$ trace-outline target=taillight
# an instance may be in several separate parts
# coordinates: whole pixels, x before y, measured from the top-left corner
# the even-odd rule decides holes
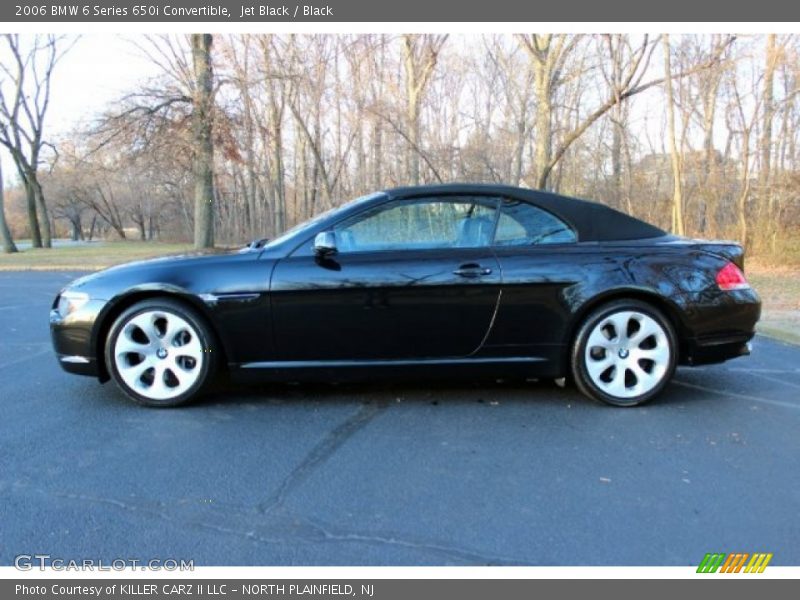
[[[732,262],[728,262],[716,275],[716,283],[721,290],[726,291],[745,289],[751,288],[746,279],[744,274],[738,266]]]

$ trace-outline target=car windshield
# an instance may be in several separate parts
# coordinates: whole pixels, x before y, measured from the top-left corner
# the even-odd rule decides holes
[[[315,216],[308,220],[301,222],[290,228],[280,235],[267,243],[264,247],[266,248],[278,245],[307,229],[311,229],[322,221],[348,209],[357,204],[371,200],[383,194],[379,192],[362,196],[344,204],[329,209]]]

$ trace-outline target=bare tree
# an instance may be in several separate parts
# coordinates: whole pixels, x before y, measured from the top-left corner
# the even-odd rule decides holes
[[[546,189],[549,175],[554,165],[552,158],[553,152],[552,148],[553,140],[552,128],[553,106],[556,91],[563,81],[563,70],[568,59],[578,46],[582,36],[562,34],[558,35],[546,34],[533,34],[529,36],[519,36],[523,47],[527,50],[533,65],[536,101],[535,130],[536,135],[535,144],[534,167],[535,171],[534,176],[536,188]]]
[[[759,114],[761,97],[754,93],[749,100],[745,99],[740,89],[741,83],[733,72],[729,78],[729,85],[731,98],[727,118],[729,131],[735,135],[739,145],[739,154],[741,163],[740,172],[740,178],[741,184],[735,207],[737,219],[739,240],[748,248],[752,248],[752,228],[748,226],[748,212],[752,180],[753,169],[751,164],[753,155],[751,145]],[[753,85],[754,91],[758,86],[757,80]]]
[[[722,194],[719,188],[718,173],[720,166],[719,154],[716,149],[714,139],[717,117],[717,109],[720,84],[727,68],[726,61],[720,60],[720,68],[700,70],[696,75],[699,99],[696,110],[699,111],[703,140],[702,175],[701,174],[702,187],[700,194],[703,212],[699,229],[703,235],[716,235],[716,213]],[[732,36],[713,34],[707,48],[699,50],[705,57],[722,57],[726,49],[730,47]]]
[[[509,120],[509,129],[514,132],[513,143],[513,152],[509,166],[509,175],[505,178],[515,185],[522,184],[525,167],[526,148],[530,140],[532,127],[530,115],[534,108],[534,71],[527,59],[523,65],[517,54],[524,51],[516,44],[508,50],[504,45],[505,36],[494,36],[487,40],[487,58],[493,69],[496,80],[496,87],[502,95]],[[491,107],[487,106],[486,121],[483,125],[483,129],[491,128]],[[486,145],[486,139],[481,135],[481,144]]]
[[[416,185],[420,183],[421,130],[421,108],[425,92],[429,85],[437,64],[440,52],[448,36],[428,34],[415,36],[406,34],[403,38],[403,62],[406,80],[406,120],[407,124],[406,137],[409,145],[408,162],[408,174],[410,183]]]
[[[676,140],[675,111],[671,59],[671,49],[669,35],[665,34],[663,38],[664,69],[665,77],[664,83],[666,92],[667,114],[668,125],[667,130],[672,171],[673,187],[671,222],[671,230],[679,235],[683,235],[685,231],[683,217],[682,172],[681,154]]]
[[[46,143],[44,139],[44,124],[50,100],[52,74],[57,63],[65,52],[57,50],[61,39],[53,35],[35,36],[30,40],[22,40],[18,34],[4,34],[10,58],[9,64],[2,62],[0,66],[4,81],[0,81],[0,142],[10,153],[26,192],[28,217],[33,247],[51,247],[51,232],[46,203],[38,175],[41,153]],[[10,89],[8,94],[3,84],[7,82]]]
[[[552,171],[572,144],[593,124],[613,107],[628,98],[658,84],[660,80],[642,83],[654,46],[645,35],[638,48],[632,49],[627,62],[616,77],[604,100],[598,106],[576,122],[574,126],[565,134],[556,147],[553,146],[552,118],[555,93],[565,80],[564,71],[569,60],[579,46],[582,36],[535,34],[528,36],[518,36],[522,44],[529,54],[534,66],[536,94],[537,99],[536,126],[535,187],[546,189]],[[608,48],[614,53],[614,45],[620,43],[619,36],[616,41],[610,36],[606,36]]]
[[[628,146],[628,129],[629,103],[619,100],[609,111],[608,119],[610,123],[612,140],[610,151],[611,173],[611,204],[618,208],[622,207],[624,198],[630,211],[630,185],[627,186],[627,191],[623,193],[623,159],[629,164],[626,172],[630,175],[630,150]],[[608,60],[603,62],[600,67],[605,82],[609,89],[619,91],[624,84],[623,79],[626,75],[626,65],[630,55],[633,51],[629,37],[620,35],[603,36],[604,47],[608,54]]]
[[[773,132],[776,109],[775,90],[775,76],[783,57],[785,51],[782,43],[778,44],[778,35],[769,33],[766,37],[764,60],[764,75],[763,80],[761,137],[759,141],[759,153],[760,157],[758,191],[759,210],[756,223],[768,234],[764,237],[770,240],[774,239],[774,232],[776,227],[775,216],[776,197],[772,190],[773,176]]]

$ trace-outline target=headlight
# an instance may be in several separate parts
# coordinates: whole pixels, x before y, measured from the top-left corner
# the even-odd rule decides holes
[[[70,291],[68,290],[61,293],[58,303],[58,311],[62,318],[63,318],[79,309],[88,302],[89,298],[88,294],[82,292]]]

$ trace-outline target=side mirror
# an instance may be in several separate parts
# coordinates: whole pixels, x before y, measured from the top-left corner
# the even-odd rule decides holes
[[[325,257],[333,255],[337,253],[336,237],[334,231],[324,231],[317,234],[314,241],[314,252],[316,256]]]

